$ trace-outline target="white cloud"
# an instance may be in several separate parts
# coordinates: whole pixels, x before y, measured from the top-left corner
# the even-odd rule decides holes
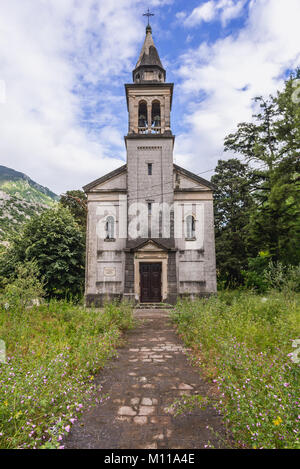
[[[180,12],[177,16],[178,20],[183,20],[184,25],[188,27],[193,27],[198,25],[204,22],[210,22],[215,20],[220,19],[224,26],[231,20],[240,16],[242,12],[247,0],[209,0],[208,2],[202,3],[197,7],[193,10],[191,14],[187,16],[185,12]]]
[[[0,142],[1,164],[23,171],[38,182],[58,192],[81,186],[124,163],[125,151],[123,135],[127,130],[126,100],[114,86],[122,84],[136,57],[144,35],[144,21],[142,14],[144,7],[142,0],[9,0],[0,0],[1,11],[0,22],[1,39],[0,48],[0,79],[6,84],[6,102],[0,105]],[[149,5],[158,7],[172,3],[172,0],[150,0]]]
[[[229,21],[238,17],[242,14],[244,6],[245,6],[246,2],[246,0],[233,1],[234,0],[220,0],[218,6],[217,4],[217,8],[221,10],[220,14],[222,23],[225,26]]]
[[[187,16],[185,12],[181,11],[182,12],[177,12],[175,16],[176,16],[177,19],[183,19]]]
[[[288,69],[296,68],[300,63],[300,30],[297,25],[300,14],[300,4],[298,0],[251,0],[248,22],[238,35],[231,35],[210,45],[202,44],[196,49],[191,50],[181,57],[181,66],[178,72],[181,82],[182,101],[193,103],[185,114],[184,121],[189,130],[178,137],[175,149],[177,161],[196,171],[214,168],[218,158],[222,157],[224,137],[236,128],[238,122],[251,120],[253,112],[252,98],[258,95],[270,95],[283,85],[282,74]]]
[[[190,15],[184,20],[184,24],[187,26],[194,26],[201,23],[202,21],[207,22],[208,22],[215,18],[216,13],[215,8],[215,2],[211,0],[194,9]]]

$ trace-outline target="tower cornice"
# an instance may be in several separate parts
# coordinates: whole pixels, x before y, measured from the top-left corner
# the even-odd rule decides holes
[[[127,134],[124,138],[125,144],[127,149],[127,142],[130,140],[139,140],[144,144],[141,146],[145,146],[146,141],[153,140],[157,141],[162,140],[171,139],[173,147],[174,149],[175,139],[177,137],[170,132],[166,132],[162,134],[139,134],[135,133]]]

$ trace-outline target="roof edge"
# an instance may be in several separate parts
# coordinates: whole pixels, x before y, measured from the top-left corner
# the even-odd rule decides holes
[[[173,165],[175,169],[182,173],[182,174],[187,176],[204,185],[208,187],[212,190],[214,190],[217,188],[212,183],[194,173],[191,172],[181,167],[174,163]]]
[[[84,186],[83,187],[84,192],[88,192],[96,186],[109,180],[128,170],[127,169],[127,164],[124,165],[99,178]],[[213,191],[217,187],[210,182],[194,173],[191,172],[181,167],[174,163],[173,164],[173,168],[181,173],[186,176],[194,180],[207,187]],[[125,136],[125,140],[132,138],[138,138],[141,136],[139,134],[133,135]],[[161,134],[160,138],[176,138],[172,135],[165,136]],[[155,135],[150,134],[149,136],[153,136]],[[155,136],[157,139],[157,134]]]
[[[99,178],[88,184],[84,186],[83,187],[84,192],[88,193],[91,189],[99,184],[103,183],[112,178],[118,175],[127,170],[127,164],[124,165]]]

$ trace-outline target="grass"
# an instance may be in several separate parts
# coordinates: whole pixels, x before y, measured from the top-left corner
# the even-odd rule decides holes
[[[246,448],[299,448],[300,405],[299,400],[299,365],[292,360],[293,341],[300,338],[300,295],[289,295],[273,292],[267,296],[263,297],[250,292],[237,291],[235,292],[221,292],[218,296],[193,302],[185,301],[178,304],[172,318],[177,324],[178,331],[186,344],[190,347],[193,361],[218,388],[218,401],[216,405],[231,433],[237,447]]]
[[[133,319],[131,306],[124,304],[120,305],[108,304],[103,311],[86,309],[64,301],[51,301],[50,303],[28,309],[6,309],[4,304],[0,310],[0,338],[5,342],[7,349],[7,364],[0,363],[0,448],[59,448],[64,435],[68,434],[71,426],[80,416],[82,410],[106,398],[94,382],[94,375],[102,368],[106,361],[116,355],[116,348],[122,342],[122,330],[133,327]]]

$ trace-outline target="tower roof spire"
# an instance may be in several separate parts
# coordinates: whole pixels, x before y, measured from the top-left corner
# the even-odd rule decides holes
[[[152,30],[149,19],[150,17],[155,15],[149,11],[142,16],[148,16],[148,24],[146,28],[146,35],[142,49],[134,71],[133,72],[134,81],[136,82],[136,78],[137,76],[139,81],[163,81],[165,80],[166,73],[161,62],[159,55],[153,40],[152,34]],[[150,79],[145,76],[154,76],[160,79],[154,78]],[[154,72],[149,74],[143,73],[146,71],[150,72]],[[159,77],[159,76],[163,77],[163,80]]]

